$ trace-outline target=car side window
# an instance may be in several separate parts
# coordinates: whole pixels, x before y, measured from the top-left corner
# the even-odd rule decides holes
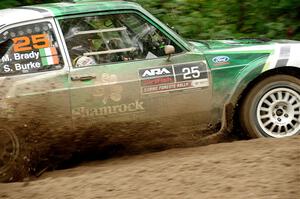
[[[1,48],[0,57],[0,76],[16,75],[48,71],[61,69],[63,67],[63,63],[61,55],[55,35],[51,23],[47,22],[38,23],[20,26],[12,28],[0,33],[0,44]]]
[[[81,67],[100,64],[136,60],[151,59],[165,56],[164,49],[165,45],[174,45],[177,54],[183,51],[183,50],[159,30],[137,14],[111,14],[113,15],[97,16],[93,16],[73,18],[62,19],[59,21],[63,32],[72,63],[74,67]]]

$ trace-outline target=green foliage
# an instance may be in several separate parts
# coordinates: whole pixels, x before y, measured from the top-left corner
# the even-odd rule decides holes
[[[60,0],[1,0],[0,9],[9,8],[11,7],[22,6],[35,4],[48,3],[53,2],[57,2]]]
[[[274,39],[282,38],[295,39],[300,40],[300,0],[131,0],[139,3],[162,21],[172,26],[180,32],[180,34],[187,38],[200,39],[232,38],[249,37],[266,37]],[[10,7],[33,4],[60,1],[58,0],[1,0],[0,9]]]
[[[18,5],[18,2],[17,1],[7,0],[2,0],[0,5],[0,9],[6,8],[9,7],[13,7]]]
[[[150,0],[135,0],[142,5],[162,21],[176,28],[184,37],[202,39],[228,38],[253,37],[266,37],[274,39],[282,38],[295,39],[300,40],[300,1],[298,0]]]

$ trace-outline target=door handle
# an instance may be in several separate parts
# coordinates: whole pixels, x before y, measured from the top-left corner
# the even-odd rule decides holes
[[[96,79],[96,76],[75,76],[70,78],[72,79],[70,80],[75,81],[86,81],[94,79]]]

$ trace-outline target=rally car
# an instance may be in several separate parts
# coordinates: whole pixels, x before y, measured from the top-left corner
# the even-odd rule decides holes
[[[104,129],[121,123],[135,127],[134,124],[152,124],[152,130],[159,128],[166,132],[170,129],[189,129],[190,126],[205,130],[210,130],[216,133],[228,131],[240,127],[252,138],[264,137],[279,138],[296,135],[300,133],[300,42],[287,40],[251,39],[195,41],[188,41],[184,39],[137,4],[124,1],[97,2],[92,0],[65,3],[45,4],[1,10],[0,17],[0,181],[9,181],[16,180],[16,172],[21,176],[27,175],[20,172],[30,160],[30,153],[35,150],[25,148],[29,141],[39,142],[34,136],[44,137],[54,141],[68,132],[83,132],[98,125]],[[41,144],[36,150],[43,150]],[[70,137],[69,142],[77,140]]]

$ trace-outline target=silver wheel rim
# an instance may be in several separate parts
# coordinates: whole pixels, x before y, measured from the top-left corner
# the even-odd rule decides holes
[[[272,137],[279,138],[285,137],[292,136],[300,132],[300,95],[292,89],[286,88],[277,88],[267,92],[260,100],[256,112],[258,122],[262,130],[268,135]]]
[[[17,138],[15,134],[12,132],[6,129],[0,129],[0,177],[6,175],[6,172],[16,159],[18,157],[19,153],[19,143]]]

